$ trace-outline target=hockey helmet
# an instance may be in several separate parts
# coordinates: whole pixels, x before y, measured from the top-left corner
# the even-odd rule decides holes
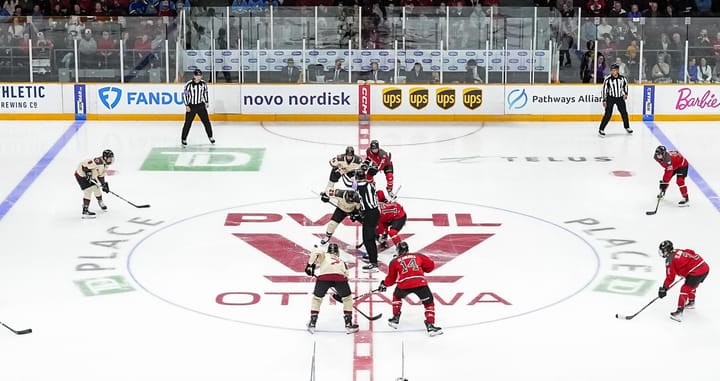
[[[379,141],[377,140],[372,140],[369,147],[371,150],[375,149],[379,149]]]
[[[387,200],[383,191],[381,190],[379,190],[375,193],[377,193],[377,198],[379,202],[385,202]]]
[[[397,254],[399,255],[403,255],[409,253],[409,248],[408,244],[404,241],[402,241],[397,244]]]
[[[336,255],[339,255],[339,249],[337,244],[335,243],[331,243],[328,245],[327,252],[328,253]]]
[[[354,148],[351,146],[347,146],[345,151],[345,155],[348,156],[354,156],[355,154]]]
[[[659,145],[655,150],[655,156],[658,157],[658,156],[662,157],[666,154],[667,150],[665,146]]]
[[[366,179],[366,177],[367,165],[361,165],[360,168],[359,168],[354,171],[355,173],[355,180],[360,181],[365,181]]]
[[[661,257],[666,258],[674,249],[673,244],[670,240],[665,240],[660,243],[659,248],[659,253]]]
[[[102,159],[107,163],[112,163],[113,160],[111,159],[114,159],[114,154],[112,150],[108,149],[107,149],[102,152]]]

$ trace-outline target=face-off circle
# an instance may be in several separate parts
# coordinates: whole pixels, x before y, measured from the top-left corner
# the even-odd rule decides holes
[[[138,286],[161,300],[187,310],[222,319],[253,325],[285,329],[302,329],[309,311],[313,280],[303,272],[309,251],[324,233],[332,211],[314,198],[286,200],[237,206],[193,216],[166,226],[143,239],[130,251],[127,267]],[[408,214],[408,222],[401,232],[411,251],[426,254],[436,262],[436,270],[427,275],[434,294],[438,320],[445,327],[465,326],[493,322],[523,315],[553,306],[579,293],[593,281],[599,270],[599,256],[590,244],[574,233],[557,224],[533,216],[489,206],[441,200],[404,197],[400,200]],[[347,220],[335,232],[334,239],[340,247],[342,258],[350,262],[351,286],[359,295],[375,287],[386,274],[376,272],[373,278],[359,270],[356,247],[359,227]],[[342,330],[341,307],[325,298],[318,326]],[[392,288],[383,294],[361,299],[359,308],[391,315]],[[423,307],[411,296],[403,307],[403,321],[408,321],[408,330],[422,326]],[[380,251],[381,270],[385,270],[396,248],[392,247]],[[393,329],[376,323],[374,331],[380,332]]]

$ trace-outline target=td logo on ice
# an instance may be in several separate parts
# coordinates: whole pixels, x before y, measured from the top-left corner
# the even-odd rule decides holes
[[[98,95],[101,102],[107,109],[111,110],[115,108],[118,104],[122,96],[122,89],[115,87],[111,87],[103,87],[98,90]]]

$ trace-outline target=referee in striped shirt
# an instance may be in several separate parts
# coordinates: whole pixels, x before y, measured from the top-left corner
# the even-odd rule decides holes
[[[625,131],[629,134],[634,133],[630,126],[625,101],[628,95],[628,83],[626,78],[618,73],[619,67],[617,64],[611,64],[611,75],[604,79],[602,93],[603,105],[605,112],[600,125],[598,135],[603,138],[606,135],[604,131],[611,118],[614,106],[617,105],[618,110],[621,115]]]
[[[372,273],[378,271],[378,253],[376,241],[376,229],[380,218],[380,214],[374,182],[368,180],[366,175],[367,165],[363,164],[361,167],[355,170],[355,179],[356,189],[361,198],[362,232],[363,243],[367,252],[369,263],[361,268],[366,272]]]
[[[202,78],[202,71],[199,69],[195,69],[193,74],[193,79],[187,82],[184,88],[184,100],[186,112],[184,125],[182,130],[181,143],[183,147],[187,146],[187,137],[195,116],[198,115],[203,124],[210,143],[214,144],[215,140],[213,137],[213,133],[207,110],[208,104],[208,88],[207,84]]]

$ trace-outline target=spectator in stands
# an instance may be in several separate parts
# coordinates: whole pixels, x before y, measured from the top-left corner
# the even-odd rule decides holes
[[[7,30],[11,37],[17,40],[22,38],[24,33],[25,33],[25,25],[20,21],[22,20],[18,17],[14,17],[11,24],[8,28],[8,30]]]
[[[707,29],[701,29],[697,37],[696,36],[696,41],[695,46],[690,49],[691,50],[690,54],[697,56],[707,56],[711,55],[713,51]]]
[[[720,60],[715,59],[717,60],[713,69],[713,82],[716,83],[720,83]],[[1,44],[0,44],[1,47],[3,45]]]
[[[566,18],[570,18],[574,17],[574,10],[571,6],[571,4],[566,1],[564,1],[560,7],[560,11],[561,17]]]
[[[307,71],[307,81],[310,83],[326,83],[325,71],[325,67],[321,64],[309,64]]]
[[[348,83],[348,73],[342,66],[343,62],[342,59],[336,59],[334,68],[325,74],[326,81],[330,82],[339,83]]]
[[[85,29],[83,36],[78,42],[78,51],[80,59],[79,65],[85,67],[97,66],[97,43],[92,35],[92,30],[88,29]]]
[[[680,33],[674,31],[671,38],[671,44],[665,57],[665,62],[672,66],[674,60],[676,66],[680,62],[684,62],[684,43],[681,39]]]
[[[40,49],[43,50],[47,49],[48,50],[52,49],[54,46],[53,42],[45,37],[45,34],[42,32],[37,32],[37,37],[35,42],[35,46]]]
[[[644,9],[643,16],[645,17],[652,18],[656,17],[660,17],[662,16],[659,10],[658,9],[658,5],[657,1],[653,1],[655,0],[649,2],[649,8],[645,10]]]
[[[39,4],[35,4],[31,13],[31,16],[36,17],[43,17],[43,13]]]
[[[75,1],[80,7],[85,14],[89,14],[93,11],[94,7],[93,0],[75,0]]]
[[[617,56],[615,60],[615,63],[618,67],[618,73],[622,76],[624,76],[630,78],[631,76],[627,65],[623,62],[622,57]],[[628,81],[630,82],[629,78]]]
[[[103,3],[99,2],[95,2],[94,5],[93,9],[89,14],[93,16],[103,16],[107,15],[107,10],[104,8]]]
[[[4,24],[4,22],[5,24],[11,15],[9,11],[5,8],[4,7],[0,7],[0,23]]]
[[[610,21],[606,18],[604,17],[602,18],[601,19],[601,23],[597,27],[597,39],[602,39],[606,34],[611,36],[612,39],[612,31],[613,29],[611,25],[609,25],[608,21]]]
[[[712,0],[694,0],[694,1],[697,11],[696,15],[699,16],[713,16],[712,11]]]
[[[76,16],[85,16],[86,14],[85,10],[81,8],[79,4],[75,3],[72,8],[71,15]]]
[[[102,66],[113,66],[108,64],[113,58],[116,53],[116,49],[117,49],[115,40],[111,38],[109,31],[105,30],[102,34],[101,38],[97,41],[98,57],[100,62]]]
[[[690,57],[688,60],[687,70],[684,64],[680,66],[680,69],[678,75],[678,81],[685,83],[686,79],[685,77],[687,73],[687,82],[694,83],[697,83],[698,79],[698,69],[695,57]]]
[[[25,32],[22,37],[21,39],[17,40],[17,45],[20,49],[21,53],[26,56],[29,54],[30,44],[30,34],[27,32]]]
[[[599,83],[603,83],[604,80],[607,74],[607,66],[604,55],[598,53],[597,62],[596,81],[594,82]]]
[[[630,19],[638,19],[643,16],[642,12],[640,12],[638,3],[632,3],[631,7],[629,12],[627,12],[627,17]]]
[[[592,19],[588,17],[585,17],[581,26],[581,35],[580,33],[581,40],[578,46],[583,42],[587,43],[587,41],[591,41],[596,39],[597,35],[597,31]]]
[[[128,14],[127,10],[126,12],[127,7],[123,7],[120,3],[119,0],[113,0],[111,4],[108,7],[108,15],[113,16],[124,16]]]
[[[589,15],[596,17],[600,17],[605,15],[606,11],[606,5],[604,0],[589,0],[587,3],[587,10]]]
[[[424,71],[421,63],[416,62],[413,67],[411,71],[407,73],[406,78],[406,83],[429,83],[430,78],[426,75]]]
[[[362,77],[365,81],[380,82],[380,83],[389,82],[390,77],[388,73],[381,71],[377,62],[370,62],[370,70],[364,73]]]
[[[671,83],[672,79],[670,73],[670,68],[669,64],[665,62],[665,54],[662,53],[657,55],[657,61],[651,70],[651,78],[654,83]]]
[[[608,17],[625,17],[627,13],[627,11],[626,10],[622,8],[622,4],[619,0],[615,0],[613,4],[613,8],[608,12]]]
[[[708,63],[707,59],[704,57],[700,57],[700,64],[698,67],[698,82],[703,83],[712,83],[712,67]]]
[[[468,59],[466,66],[466,70],[463,83],[473,84],[484,83],[486,82],[482,79],[481,70],[478,66],[475,59]],[[569,59],[569,53],[568,55],[568,61]],[[562,60],[562,55],[560,59]]]
[[[175,15],[174,11],[170,9],[170,5],[168,0],[163,0],[160,4],[160,9],[158,12],[158,16],[161,16],[174,17]]]
[[[129,15],[136,16],[141,16],[145,14],[146,12],[146,5],[144,1],[145,0],[134,0],[133,2],[129,4],[128,13]]]
[[[713,55],[715,56],[715,61],[720,61],[720,33],[719,31],[716,35],[715,39],[711,43],[713,51]]]
[[[18,0],[17,2],[17,6],[20,6],[22,9],[22,14],[25,15],[29,15],[32,13],[33,5],[34,5],[33,0]]]
[[[574,41],[572,37],[569,33],[563,32],[558,42],[559,56],[559,63],[561,68],[564,66],[569,68],[572,64],[571,59],[570,50],[574,43]]]
[[[628,24],[633,22],[628,19],[624,18],[617,18],[617,25],[613,29],[612,35],[615,36],[615,42],[617,50],[625,50],[629,44],[633,37],[630,32],[630,28]]]
[[[23,10],[21,6],[17,5],[16,5],[14,9],[14,11],[13,16],[22,17],[23,15]]]
[[[675,9],[672,4],[668,3],[663,14],[664,17],[668,17],[671,18],[675,17],[679,17],[679,15],[677,15]]]
[[[152,47],[150,39],[148,33],[144,33],[136,39],[133,45],[134,55],[137,61],[143,60],[150,52]]]
[[[616,45],[612,38],[610,34],[604,34],[600,43],[598,47],[599,52],[606,56],[608,60],[614,60],[615,57]]]
[[[300,71],[294,64],[294,59],[291,57],[286,60],[286,66],[282,68],[278,75],[279,82],[286,83],[295,83],[299,82],[300,78]]]
[[[158,12],[160,7],[160,3],[159,0],[145,0],[146,4],[145,15],[153,15],[151,16],[157,15]]]

